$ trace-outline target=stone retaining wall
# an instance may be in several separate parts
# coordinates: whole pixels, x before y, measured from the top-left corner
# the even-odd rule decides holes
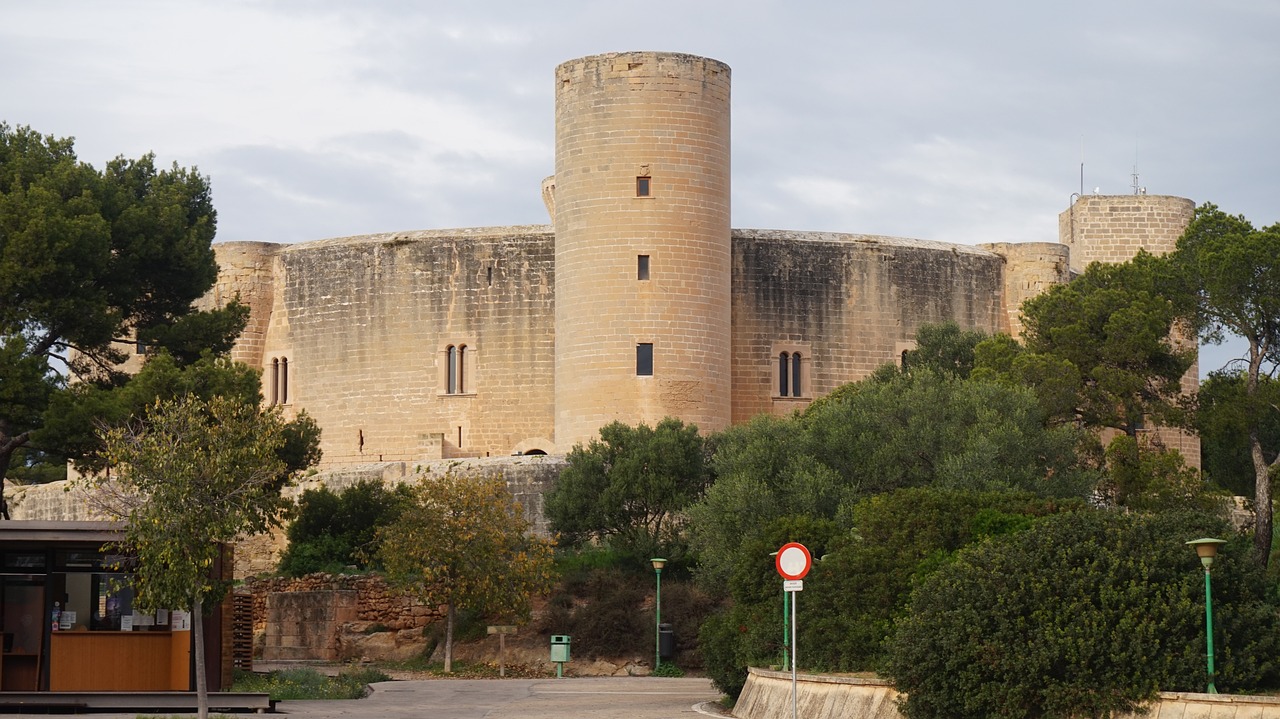
[[[264,578],[247,580],[243,588],[253,595],[254,632],[256,636],[265,630],[269,619],[269,597],[273,594],[335,592],[351,592],[355,599],[356,614],[343,621],[362,621],[381,625],[389,630],[418,629],[442,618],[445,613],[439,608],[425,606],[421,601],[392,591],[382,577],[374,575],[346,575],[314,574],[299,578]]]
[[[797,677],[796,690],[797,714],[808,719],[906,719],[898,710],[898,694],[888,682],[876,679],[803,674]],[[1147,711],[1130,716],[1137,719],[1280,719],[1280,697],[1165,692]],[[792,714],[792,679],[790,673],[750,668],[746,684],[733,710],[733,715],[739,719],[772,719]]]
[[[331,591],[272,593],[267,596],[267,622],[262,657],[266,661],[324,660],[333,661],[338,659],[337,643],[338,627],[354,620],[357,612],[355,591]]]

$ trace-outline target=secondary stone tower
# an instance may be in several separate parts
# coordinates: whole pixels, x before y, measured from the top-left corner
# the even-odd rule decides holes
[[[652,52],[629,52],[590,56],[561,64],[556,71],[556,154],[554,179],[543,188],[555,225],[555,441],[559,452],[592,438],[600,427],[615,419],[653,423],[671,415],[711,432],[728,426],[731,414],[731,341],[730,114],[730,68],[722,62],[692,55]]]
[[[1092,262],[1120,263],[1132,259],[1141,249],[1156,255],[1163,255],[1175,249],[1177,241],[1194,217],[1195,205],[1192,200],[1175,196],[1139,195],[1086,195],[1080,197],[1070,208],[1059,215],[1059,241],[1069,248],[1072,272],[1081,272]],[[1182,432],[1171,428],[1157,427],[1149,430],[1166,446],[1179,450],[1190,465],[1199,467],[1200,443],[1198,435]],[[1198,390],[1198,361],[1183,376],[1181,383],[1183,393],[1192,393]],[[1193,349],[1197,346],[1195,337],[1185,331],[1179,341],[1182,346]]]

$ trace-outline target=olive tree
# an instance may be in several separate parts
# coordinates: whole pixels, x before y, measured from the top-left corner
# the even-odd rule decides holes
[[[531,596],[549,591],[552,579],[552,550],[548,541],[532,536],[522,506],[512,497],[501,480],[468,479],[451,473],[437,479],[426,479],[411,489],[410,498],[395,521],[377,529],[378,553],[391,585],[420,598],[430,606],[446,606],[445,673],[452,672],[452,648],[456,609],[462,608],[505,619],[527,619]]]

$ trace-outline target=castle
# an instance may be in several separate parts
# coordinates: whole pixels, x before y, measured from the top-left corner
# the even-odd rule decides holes
[[[965,328],[1018,335],[1020,303],[1095,261],[1125,261],[1141,248],[1158,254],[1170,250],[1194,213],[1191,200],[1166,196],[1083,196],[1061,214],[1058,242],[995,243],[972,246],[857,234],[735,229],[730,224],[730,68],[715,60],[683,54],[632,51],[584,57],[557,67],[555,174],[541,186],[553,225],[400,232],[288,244],[229,242],[214,245],[222,272],[205,301],[220,304],[237,297],[251,308],[251,319],[232,356],[263,370],[265,398],[292,413],[305,409],[322,427],[325,465],[566,452],[612,420],[651,423],[671,415],[712,432],[764,412],[784,415],[902,355],[922,324],[953,321]],[[1198,439],[1171,433],[1166,441],[1197,462]]]

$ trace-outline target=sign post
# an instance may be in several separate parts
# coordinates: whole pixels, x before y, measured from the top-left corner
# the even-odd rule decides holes
[[[775,566],[783,581],[783,591],[791,595],[791,658],[793,719],[797,719],[797,637],[798,593],[803,590],[803,579],[812,568],[812,557],[808,549],[802,544],[795,542],[789,542],[779,549],[775,556]]]
[[[500,677],[505,677],[505,636],[509,634],[515,634],[517,627],[514,625],[492,625],[487,627],[487,633],[491,635],[497,634],[499,638],[499,657]]]

